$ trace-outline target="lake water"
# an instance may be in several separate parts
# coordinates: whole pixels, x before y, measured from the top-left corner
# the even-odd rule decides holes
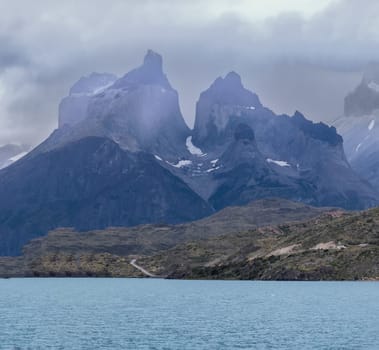
[[[0,349],[247,349],[379,349],[379,283],[369,282],[291,282],[217,281],[187,281],[148,279],[10,279],[0,281]]]

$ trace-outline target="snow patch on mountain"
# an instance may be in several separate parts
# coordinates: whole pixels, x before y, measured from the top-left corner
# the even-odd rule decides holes
[[[290,164],[286,161],[279,160],[275,160],[268,158],[265,160],[269,163],[272,163],[278,165],[282,167],[290,167]]]
[[[207,173],[213,172],[214,171],[220,169],[220,166],[216,166],[218,167],[214,167],[206,170]]]
[[[0,169],[1,169],[5,168],[22,158],[29,153],[27,152],[22,152],[10,158],[4,162],[5,163],[0,164]]]
[[[10,162],[15,162],[22,158],[29,153],[27,152],[21,152],[21,153],[14,156],[10,158],[9,159]]]
[[[98,94],[102,92],[114,84],[112,83],[114,82],[107,84],[98,88],[94,90],[92,94],[94,95]],[[90,92],[89,94],[91,94]]]
[[[189,152],[193,155],[199,156],[203,156],[204,154],[201,149],[192,144],[192,136],[188,136],[186,140],[186,146]]]
[[[175,164],[168,162],[167,163],[174,167],[179,168],[187,167],[191,165],[192,163],[192,161],[190,160],[180,160],[179,162]]]
[[[370,135],[366,135],[364,139],[356,146],[355,151],[356,152],[358,152],[361,147],[365,141],[367,141],[370,137]]]

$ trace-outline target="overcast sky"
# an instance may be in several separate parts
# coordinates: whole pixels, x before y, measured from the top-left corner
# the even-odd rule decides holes
[[[179,92],[182,111],[189,126],[193,124],[195,103],[200,93],[218,76],[235,69],[242,76],[245,86],[257,93],[264,104],[278,113],[292,114],[297,109],[313,120],[332,120],[342,113],[343,97],[361,80],[361,72],[367,62],[379,60],[379,1],[375,0],[185,0],[67,0],[63,1],[33,0],[0,1],[0,144],[11,142],[35,144],[47,136],[57,126],[57,109],[60,99],[67,94],[69,87],[80,77],[93,71],[114,73],[120,76],[141,63],[146,50],[150,48],[162,54],[164,59],[164,68],[172,84]]]

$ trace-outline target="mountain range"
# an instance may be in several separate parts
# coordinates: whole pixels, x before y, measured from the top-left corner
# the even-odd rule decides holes
[[[0,255],[19,255],[22,246],[32,238],[46,235],[48,231],[58,227],[72,227],[78,230],[103,229],[110,226],[129,226],[152,223],[177,223],[196,220],[232,205],[244,205],[254,200],[271,197],[285,198],[317,206],[333,206],[348,209],[363,209],[379,204],[379,195],[376,189],[357,175],[346,159],[343,147],[343,140],[334,127],[309,121],[298,111],[293,116],[277,115],[261,103],[258,96],[244,87],[240,76],[234,72],[218,78],[201,94],[196,107],[195,125],[193,131],[187,126],[180,111],[178,94],[163,71],[162,57],[149,49],[141,66],[119,78],[107,73],[94,73],[79,80],[59,105],[59,127],[46,140],[17,162],[0,171]]]

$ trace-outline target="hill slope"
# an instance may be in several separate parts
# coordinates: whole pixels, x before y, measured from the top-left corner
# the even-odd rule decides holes
[[[114,261],[108,265],[112,271],[117,268],[117,261],[122,261],[126,267],[133,255],[152,255],[171,248],[180,243],[254,229],[270,224],[297,221],[317,216],[323,212],[331,210],[327,208],[316,208],[280,199],[269,199],[253,202],[246,206],[227,208],[209,217],[191,223],[172,225],[142,225],[135,227],[117,227],[80,233],[72,229],[64,228],[51,231],[47,236],[34,239],[24,247],[24,254],[23,259],[17,258],[3,260],[0,264],[0,275],[7,273],[13,275],[17,273],[47,275],[51,274],[62,275],[68,273],[72,275],[84,275],[91,270],[88,262],[86,267],[77,267],[74,262],[91,259],[93,266],[102,265],[106,258]],[[12,260],[16,270],[10,268]],[[95,270],[90,273],[94,275],[98,275]],[[134,276],[126,274],[120,274],[124,276]]]
[[[277,225],[225,236],[215,237],[205,240],[191,242],[179,245],[174,248],[151,257],[145,257],[138,262],[143,266],[154,273],[164,275],[170,278],[243,279],[286,280],[334,280],[379,279],[379,209],[373,209],[365,212],[350,214],[339,212],[324,214],[318,218],[299,223]]]
[[[287,213],[287,219],[292,218],[292,222],[284,223],[284,214],[282,223],[257,228],[257,222],[248,218],[249,208],[230,208],[207,219],[190,224],[170,226],[142,226],[138,228],[124,228],[95,231],[80,234],[67,229],[56,230],[45,237],[34,240],[25,247],[24,257],[0,258],[0,276],[91,276],[140,277],[144,274],[131,263],[137,260],[137,264],[152,274],[169,278],[200,279],[249,279],[272,280],[379,280],[379,208],[362,212],[348,213],[337,210],[332,210],[315,217],[319,213],[305,208],[297,208],[301,211],[306,210],[306,220],[294,222],[297,204],[289,207],[286,202],[274,207],[265,200],[252,206],[258,218],[262,216],[261,224],[265,222],[264,217],[280,221],[280,213]],[[241,231],[231,231],[228,225],[229,219],[240,224]],[[219,226],[214,230],[210,229],[216,222]],[[209,238],[199,239],[203,235]]]

